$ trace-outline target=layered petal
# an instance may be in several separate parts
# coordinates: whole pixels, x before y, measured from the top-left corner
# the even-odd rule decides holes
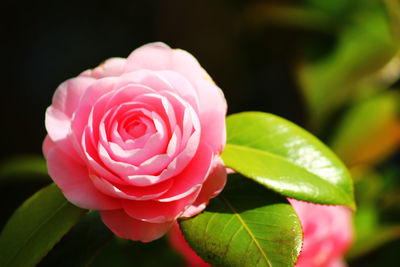
[[[115,84],[120,80],[115,77],[109,77],[98,80],[85,90],[81,97],[80,101],[73,118],[71,124],[71,129],[78,142],[81,138],[84,130],[88,123],[90,114],[94,105],[101,97],[105,97],[107,94],[112,93],[115,89]]]
[[[93,78],[85,77],[78,77],[66,81],[58,87],[53,97],[52,104],[46,111],[46,115],[45,124],[48,135],[60,148],[62,150],[73,158],[77,158],[79,156],[76,152],[72,141],[71,140],[72,135],[70,126],[72,117],[79,104],[83,92],[95,81]]]
[[[223,148],[226,140],[225,121],[225,117],[227,109],[226,101],[222,92],[215,84],[207,73],[193,56],[185,51],[178,49],[173,49],[162,43],[152,43],[141,47],[135,50],[127,59],[125,72],[135,71],[139,69],[160,70],[168,70],[168,72],[161,74],[166,76],[170,72],[178,73],[187,79],[195,90],[197,95],[199,110],[199,115],[202,126],[204,129],[202,138],[218,151],[222,152]],[[170,81],[179,82],[173,79],[174,77],[168,77]],[[189,89],[184,91],[190,92]]]
[[[92,174],[93,182],[97,189],[105,194],[122,200],[126,199],[127,200],[139,200],[141,201],[154,199],[162,195],[170,189],[173,183],[173,180],[168,180],[161,183],[156,184],[152,186],[145,187],[141,187],[126,185],[114,184],[105,179]]]
[[[167,45],[160,42],[143,45],[143,46],[135,50],[128,56],[125,69],[125,72],[131,72],[139,69],[160,70],[171,70],[181,74],[192,82],[199,79],[211,80],[210,76],[207,73],[200,65],[196,59],[189,53],[180,49],[172,49]]]
[[[222,160],[218,155],[214,159],[212,169],[210,173],[205,181],[202,186],[202,188],[197,198],[193,204],[188,208],[184,212],[181,217],[191,217],[197,214],[203,210],[207,205],[210,199],[216,196],[221,192],[224,187],[226,183],[227,176],[227,172]]]
[[[133,218],[144,221],[155,223],[160,223],[168,221],[172,221],[179,217],[187,207],[191,205],[198,195],[200,191],[201,187],[199,185],[196,191],[176,201],[162,202],[156,200],[140,201],[123,200],[122,203],[123,208],[126,213]]]
[[[118,236],[122,238],[145,242],[149,242],[159,238],[165,234],[169,230],[173,223],[173,221],[166,222],[162,223],[151,223],[138,220],[134,219],[125,213],[123,210],[119,209],[120,210],[101,211],[101,217],[104,223]]]
[[[46,127],[48,134],[43,143],[43,152],[47,160],[50,175],[71,202],[83,208],[100,210],[104,223],[115,233],[124,238],[146,242],[156,239],[163,235],[177,218],[183,216],[192,216],[204,209],[210,199],[221,191],[226,181],[226,171],[219,156],[225,145],[225,125],[226,103],[222,93],[193,56],[183,50],[173,49],[162,43],[153,43],[136,49],[127,59],[111,58],[93,70],[88,70],[60,85],[54,96],[52,105],[46,110]]]
[[[205,80],[196,80],[196,87],[198,91],[200,107],[199,117],[202,127],[202,140],[207,143],[216,151],[222,153],[224,146],[226,142],[226,133],[225,118],[227,110],[227,105],[224,97],[222,92],[213,82]]]
[[[202,185],[209,175],[212,165],[213,157],[213,153],[210,147],[206,144],[200,144],[195,156],[181,173],[174,177],[174,182],[170,189],[165,193],[161,196],[156,199],[163,202],[174,201],[183,198],[192,193],[196,190]]]
[[[51,108],[55,109],[64,114],[67,118],[71,119],[73,114],[76,110],[79,104],[81,96],[85,90],[93,84],[96,80],[90,77],[82,77],[78,76],[78,77],[70,79],[61,84],[57,89],[53,97],[52,102]]]
[[[102,193],[95,188],[92,182],[87,169],[85,166],[79,164],[66,155],[56,146],[55,146],[47,152],[47,165],[49,174],[53,180],[60,188],[67,199],[72,203],[79,207],[87,209],[95,209],[100,210],[117,209],[121,207],[120,199],[113,198]]]

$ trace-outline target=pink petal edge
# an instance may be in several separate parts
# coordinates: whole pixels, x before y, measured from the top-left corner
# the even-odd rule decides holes
[[[204,210],[210,199],[218,195],[223,189],[226,183],[227,178],[227,174],[226,169],[222,160],[218,155],[214,159],[213,168],[206,180],[203,184],[202,188],[197,198],[193,204],[183,213],[181,217],[191,217],[195,215]]]
[[[47,165],[49,174],[53,180],[60,188],[67,199],[72,203],[79,207],[87,209],[104,210],[113,209],[117,209],[121,207],[120,200],[104,195],[95,188],[89,176],[89,174],[85,166],[80,165],[75,161],[61,151],[58,147],[55,146],[47,152]]]
[[[151,223],[138,220],[134,219],[125,213],[123,210],[119,209],[120,210],[101,211],[101,217],[104,223],[113,233],[122,238],[129,239],[136,241],[149,242],[159,238],[163,236],[170,228],[174,222],[174,221],[167,222],[163,223]]]

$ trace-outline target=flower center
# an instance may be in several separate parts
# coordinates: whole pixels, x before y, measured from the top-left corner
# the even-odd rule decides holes
[[[134,138],[136,138],[140,137],[144,135],[147,129],[147,127],[143,122],[139,121],[135,120],[137,121],[134,121],[127,126],[126,131],[128,134]]]

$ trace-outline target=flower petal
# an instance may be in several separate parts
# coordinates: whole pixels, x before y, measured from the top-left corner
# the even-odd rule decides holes
[[[225,99],[221,90],[211,81],[201,80],[196,80],[196,87],[198,91],[200,106],[200,112],[199,117],[202,129],[202,135],[201,137],[202,141],[206,142],[216,151],[222,153],[224,146],[226,142],[226,133],[225,118],[227,109],[227,105]]]
[[[141,221],[134,219],[125,213],[123,210],[119,209],[120,210],[101,211],[101,216],[104,223],[110,228],[113,233],[122,238],[129,239],[136,241],[148,242],[152,241],[161,237],[169,230],[173,223],[173,221],[161,223],[152,223]]]
[[[135,71],[140,69],[159,70],[166,70],[179,73],[191,83],[196,91],[199,103],[199,115],[203,130],[202,138],[217,151],[222,152],[226,140],[225,131],[225,118],[227,107],[226,101],[222,92],[215,84],[207,73],[193,56],[187,52],[179,49],[173,49],[162,43],[155,43],[142,46],[131,53],[127,60],[125,72]],[[163,76],[173,85],[178,83],[177,77],[170,76],[165,72],[161,72]],[[197,105],[193,106],[197,111]]]
[[[42,147],[43,154],[46,159],[47,157],[47,155],[50,150],[57,145],[55,145],[55,144],[47,134],[43,142]]]
[[[170,188],[172,184],[172,180],[168,180],[161,183],[156,184],[152,186],[144,187],[138,187],[125,185],[113,184],[106,179],[99,177],[95,175],[92,175],[94,184],[98,190],[110,196],[121,199],[138,200],[147,200],[156,198],[164,193]]]
[[[331,206],[309,203],[292,199],[288,199],[295,210],[300,220],[304,234],[304,238],[302,251],[298,259],[296,266],[327,266],[333,261],[343,256],[346,251],[349,247],[353,238],[352,219],[352,213],[349,208],[342,206]]]
[[[61,111],[50,106],[46,111],[46,118],[45,123],[49,138],[55,143],[67,154],[74,159],[79,158],[78,154],[75,149],[73,143],[71,139],[72,137],[70,129],[70,119]]]
[[[47,165],[49,174],[53,180],[61,189],[68,200],[74,204],[82,208],[103,210],[110,209],[117,209],[121,207],[120,201],[114,198],[112,198],[98,191],[94,186],[89,176],[88,170],[84,166],[80,165],[65,154],[57,147],[55,146],[47,152]]]
[[[79,157],[73,145],[70,126],[73,115],[79,104],[81,97],[85,90],[93,84],[96,80],[92,78],[79,76],[68,80],[60,85],[57,89],[53,97],[51,106],[46,111],[45,125],[49,136],[63,151],[75,159]]]
[[[226,169],[222,160],[219,156],[215,156],[213,164],[213,168],[206,180],[203,184],[202,188],[197,198],[193,204],[186,210],[182,217],[191,217],[197,214],[203,210],[207,205],[209,200],[214,197],[218,195],[222,190],[226,184],[227,174]]]
[[[169,69],[171,62],[171,56],[169,53],[172,49],[167,45],[158,41],[157,43],[152,43],[144,45],[136,49],[129,55],[127,59],[127,63],[125,67],[125,73],[134,71],[140,69],[158,70],[165,69]]]
[[[93,84],[96,80],[92,78],[88,77],[84,77],[78,76],[78,77],[70,79],[64,82],[59,86],[54,94],[52,101],[52,107],[58,110],[66,115],[70,119],[72,115],[77,108],[79,104],[80,99],[84,91]]]
[[[119,79],[115,77],[109,77],[98,80],[85,90],[82,96],[78,107],[71,122],[71,128],[74,134],[75,140],[81,140],[82,135],[85,128],[88,124],[90,114],[93,107],[96,102],[102,97],[108,97],[105,95],[111,94],[115,89],[115,85]]]
[[[191,194],[183,198],[179,199],[175,201],[167,202],[161,202],[154,200],[142,201],[122,200],[122,204],[123,208],[127,214],[133,218],[144,221],[155,223],[162,223],[162,222],[175,220],[187,207],[193,203],[200,191],[201,186],[198,186],[196,190]]]
[[[194,157],[182,172],[173,178],[174,182],[170,190],[157,199],[164,202],[174,201],[184,197],[191,193],[206,180],[210,170],[211,170],[213,157],[213,153],[208,145],[204,144],[200,144],[198,149]]]
[[[126,59],[122,58],[116,58],[118,57],[114,58],[111,58],[107,60],[103,63],[91,71],[90,76],[98,79],[100,78],[114,76],[120,76],[123,72],[126,63]]]
[[[171,70],[180,73],[192,82],[198,79],[205,79],[210,80],[210,78],[205,70],[200,65],[196,59],[189,53],[180,49],[172,49],[168,46],[166,44],[158,42],[159,43],[152,43],[144,45],[135,50],[128,56],[125,71],[125,73],[140,69],[159,70]]]

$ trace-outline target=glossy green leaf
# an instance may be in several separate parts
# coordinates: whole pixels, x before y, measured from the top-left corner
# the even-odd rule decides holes
[[[39,264],[38,267],[50,267],[55,266],[59,267],[82,266],[89,266],[106,245],[112,239],[114,235],[104,224],[101,219],[98,211],[90,211],[70,230]]]
[[[219,196],[211,200],[206,210],[197,216],[179,221],[183,233],[190,246],[207,262],[214,266],[294,266],[302,246],[302,232],[299,220],[294,210],[285,198],[237,174],[229,175],[226,187]]]
[[[400,94],[395,91],[391,92],[386,92],[359,102],[354,105],[350,110],[346,112],[336,128],[334,133],[331,138],[330,146],[340,157],[349,166],[360,164],[374,164],[382,160],[396,150],[400,145]]]
[[[352,181],[349,173],[344,165],[329,148],[312,135],[296,125],[284,119],[274,115],[260,112],[244,112],[229,116],[226,121],[227,127],[227,144],[222,156],[226,166],[285,196],[314,203],[344,205],[354,208],[353,189]]]
[[[0,266],[6,267],[33,266],[37,264],[48,252],[71,228],[83,215],[86,211],[73,205],[66,200],[58,187],[53,184],[39,191],[21,205],[10,218],[3,230],[0,236]]]

